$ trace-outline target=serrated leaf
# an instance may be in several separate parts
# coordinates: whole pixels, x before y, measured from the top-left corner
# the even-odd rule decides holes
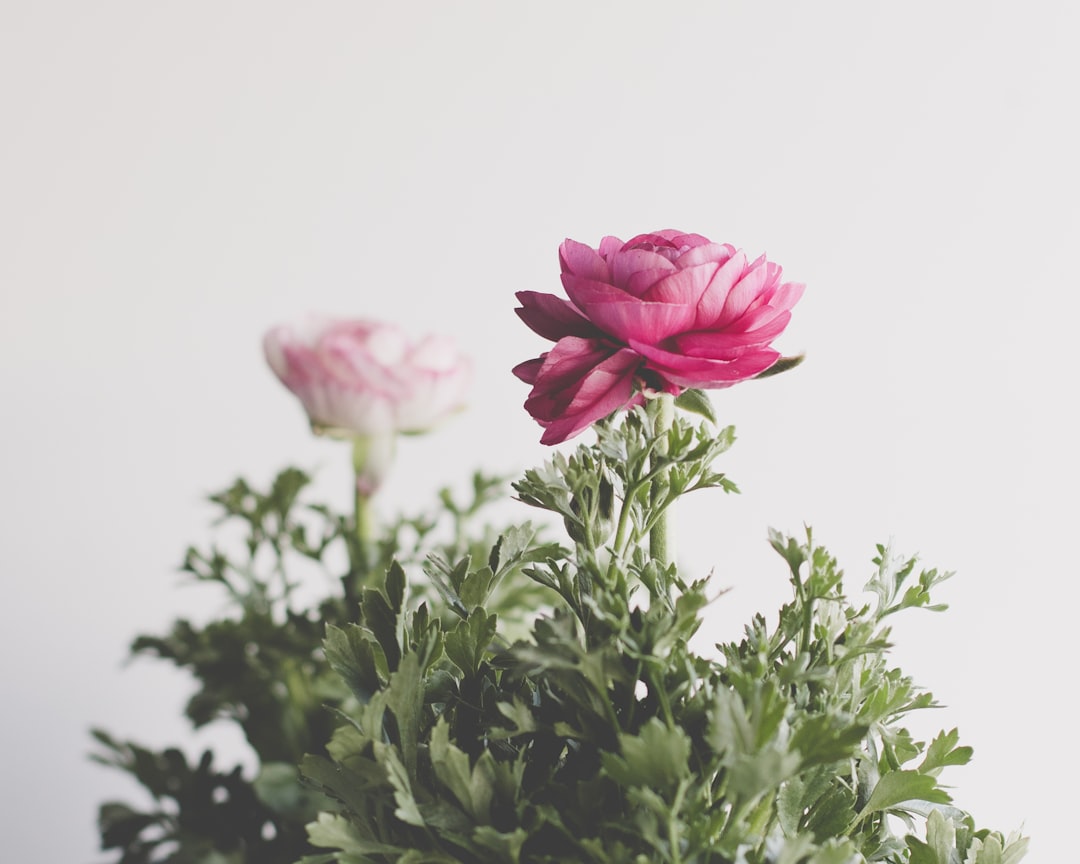
[[[601,754],[601,761],[608,774],[618,783],[625,786],[641,786],[665,789],[672,786],[689,773],[690,740],[682,729],[677,727],[668,727],[657,718],[653,718],[641,728],[638,735],[619,734],[620,753],[605,752]]]
[[[926,845],[935,860],[931,864],[952,864],[952,859],[960,857],[956,854],[956,827],[952,820],[948,819],[939,811],[935,810],[928,815],[926,834]]]
[[[799,751],[803,767],[830,763],[849,758],[853,751],[864,738],[868,727],[863,725],[849,723],[841,724],[831,715],[816,715],[808,718],[798,725],[791,739],[791,749]]]
[[[459,589],[461,582],[468,571],[469,559],[466,558],[453,567],[440,555],[432,553],[424,560],[423,569],[425,573],[447,603],[452,611],[464,618],[468,611],[462,602],[459,593]]]
[[[371,759],[350,759],[349,767],[334,763],[323,757],[309,754],[301,760],[300,769],[305,779],[355,812],[362,812],[368,805],[373,795],[386,795],[389,791],[385,768]]]
[[[371,588],[363,590],[361,608],[363,623],[375,636],[385,656],[390,671],[396,669],[401,657],[401,648],[398,624],[399,616],[381,592],[376,589]]]
[[[343,816],[324,812],[318,815],[317,820],[307,825],[308,840],[311,844],[318,847],[338,849],[349,855],[392,854],[400,854],[403,850],[394,846],[378,842],[363,836],[351,822]]]
[[[399,737],[399,745],[404,763],[410,778],[416,777],[417,750],[424,692],[419,657],[411,652],[402,660],[398,669],[391,677],[386,688],[386,705],[396,718]]]
[[[394,814],[405,823],[419,827],[423,827],[425,823],[413,793],[408,773],[398,756],[394,746],[375,741],[374,752],[379,764],[383,766],[387,777],[394,790],[394,796],[397,807]]]
[[[374,640],[373,634],[358,625],[350,624],[343,628],[327,625],[324,649],[329,666],[345,683],[361,703],[366,703],[381,686],[381,674],[386,675],[389,671],[381,649]]]
[[[909,770],[891,772],[884,775],[877,782],[866,805],[860,813],[860,817],[870,813],[891,809],[908,801],[927,801],[933,803],[949,803],[952,799],[944,790],[939,788],[934,777]]]
[[[804,549],[794,538],[786,536],[773,529],[769,529],[768,535],[770,544],[787,562],[794,577],[798,578],[799,571],[802,565],[806,560],[806,555]]]
[[[529,550],[536,533],[536,528],[529,523],[521,525],[508,527],[498,539],[489,556],[489,565],[500,579],[507,570],[519,563]]]
[[[941,731],[933,740],[927,750],[924,758],[917,770],[921,773],[935,776],[946,766],[960,765],[967,764],[973,755],[973,749],[969,746],[956,746],[959,738],[958,729],[955,728],[948,732]]]
[[[975,839],[969,851],[968,861],[972,864],[1003,864],[1003,850],[1000,840],[992,833],[986,836],[983,840]]]
[[[472,812],[472,800],[470,788],[472,779],[472,770],[468,754],[456,747],[449,739],[449,724],[441,717],[432,730],[429,747],[431,762],[436,779],[447,788],[463,809]]]
[[[496,614],[487,615],[482,608],[477,608],[464,620],[459,622],[455,628],[445,636],[445,650],[447,655],[462,671],[467,676],[475,675],[497,629],[497,618]]]
[[[490,595],[494,580],[494,574],[491,568],[486,566],[468,574],[463,580],[459,594],[462,602],[467,610],[471,611],[476,608],[484,605]]]
[[[852,841],[845,839],[830,838],[821,849],[817,850],[806,863],[808,864],[857,864],[862,857]]]
[[[494,738],[511,738],[518,735],[530,733],[536,730],[536,722],[530,707],[515,695],[512,702],[500,701],[496,703],[497,710],[512,724],[512,728],[496,729],[488,733]]]
[[[520,859],[521,848],[530,835],[524,829],[518,828],[511,832],[500,832],[490,826],[481,826],[474,831],[473,838],[477,844],[492,851],[496,856],[493,860],[510,864],[517,864]]]

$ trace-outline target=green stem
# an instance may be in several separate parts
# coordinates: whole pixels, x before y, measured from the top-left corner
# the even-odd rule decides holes
[[[682,806],[686,791],[688,781],[684,778],[679,785],[671,809],[668,822],[668,833],[669,847],[673,864],[681,864],[682,860],[681,847],[682,842],[678,816]]]
[[[652,456],[652,466],[655,472],[667,453],[666,442],[659,441],[672,427],[675,413],[674,398],[671,394],[661,394],[656,399],[657,406],[653,437],[658,441]],[[673,560],[673,544],[669,529],[667,508],[655,521],[650,531],[650,555],[661,567],[667,567]],[[667,492],[666,471],[657,473],[652,483],[651,498],[654,506],[663,499]]]
[[[355,567],[363,576],[367,575],[374,564],[373,540],[374,536],[374,515],[371,502],[392,462],[395,440],[393,433],[361,437],[353,440],[354,494],[354,524],[356,555]]]
[[[624,556],[627,539],[627,531],[629,524],[629,519],[633,498],[637,493],[639,487],[633,486],[627,489],[620,511],[615,539],[613,545],[614,554],[612,558],[612,566]]]
[[[373,513],[371,503],[371,496],[364,494],[357,484],[355,489],[354,506],[354,525],[357,553],[357,565],[361,572],[366,575],[370,568],[372,563]]]

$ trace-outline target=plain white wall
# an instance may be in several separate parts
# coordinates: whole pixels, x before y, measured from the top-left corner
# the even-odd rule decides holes
[[[985,825],[1032,834],[1032,861],[1070,861],[1076,761],[1072,727],[1078,461],[1075,446],[1078,191],[1078,8],[1071,2],[508,3],[0,1],[0,372],[5,416],[0,461],[4,627],[0,628],[2,816],[6,861],[96,861],[95,805],[134,792],[122,778],[86,762],[90,724],[153,744],[216,742],[242,758],[240,742],[222,731],[192,737],[180,715],[189,681],[148,660],[121,667],[132,635],[163,630],[175,615],[210,615],[217,600],[175,573],[184,545],[207,537],[206,495],[241,472],[260,481],[288,462],[320,468],[320,489],[345,506],[348,455],[340,445],[311,439],[298,406],[264,368],[258,341],[267,326],[311,311],[392,319],[416,331],[447,330],[467,346],[479,366],[470,407],[434,438],[407,440],[383,504],[393,510],[466,478],[475,465],[517,472],[545,457],[510,367],[545,348],[512,314],[514,290],[558,290],[556,245],[673,226],[768,254],[809,289],[779,347],[809,354],[800,371],[716,394],[715,405],[741,438],[724,463],[746,494],[688,499],[677,526],[684,565],[735,588],[709,612],[713,638],[734,637],[753,611],[771,612],[787,594],[782,563],[763,542],[768,525],[796,532],[805,520],[842,560],[853,592],[869,572],[874,543],[887,540],[959,575],[939,592],[951,611],[898,622],[896,659],[948,707],[930,718],[977,748],[974,764],[953,773],[957,800]]]

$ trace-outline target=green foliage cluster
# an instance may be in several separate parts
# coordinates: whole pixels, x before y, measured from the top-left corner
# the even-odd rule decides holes
[[[305,857],[306,864],[561,864],[568,861],[602,864],[1013,864],[1024,855],[1027,839],[976,828],[971,816],[954,806],[940,774],[972,756],[954,730],[917,742],[903,724],[906,717],[935,703],[888,660],[890,616],[911,609],[935,609],[930,593],[948,574],[922,569],[879,546],[866,604],[848,599],[837,563],[813,538],[769,537],[789,570],[793,596],[773,623],[756,616],[741,638],[703,656],[689,646],[708,600],[706,580],[687,580],[653,545],[670,505],[681,495],[701,488],[735,489],[712,463],[732,442],[734,432],[678,419],[660,424],[654,401],[619,420],[598,424],[596,443],[556,457],[514,486],[521,501],[561,517],[570,540],[567,548],[542,540],[528,526],[509,529],[485,553],[430,557],[425,572],[432,590],[420,590],[410,599],[403,568],[392,565],[373,576],[361,599],[358,621],[329,626],[325,656],[353,693],[325,754],[306,755],[301,770],[312,788],[333,801],[310,826],[310,841],[328,852]],[[512,636],[492,593],[513,579],[542,586],[550,599],[524,635]],[[708,414],[707,401],[690,396],[682,407]]]
[[[756,615],[741,638],[704,655],[690,646],[710,597],[707,579],[688,579],[668,558],[665,519],[683,494],[706,488],[738,490],[713,464],[733,443],[734,431],[669,415],[661,399],[596,426],[596,440],[527,473],[514,487],[519,500],[562,521],[568,541],[553,543],[529,523],[496,531],[479,523],[485,505],[502,497],[502,481],[477,474],[466,504],[442,490],[431,512],[390,522],[372,540],[359,535],[352,519],[308,501],[310,477],[288,468],[263,492],[242,480],[211,498],[220,512],[219,531],[234,540],[188,550],[183,568],[194,580],[216,586],[228,598],[225,614],[203,625],[179,619],[168,634],[136,638],[132,650],[189,670],[197,686],[185,709],[191,724],[236,723],[258,759],[257,776],[216,767],[210,750],[194,763],[177,747],[158,751],[96,731],[100,761],[129,773],[149,792],[149,807],[109,801],[99,811],[103,848],[118,852],[117,864],[560,864],[568,861],[607,864],[1016,864],[1025,854],[1027,839],[977,828],[941,783],[941,772],[971,759],[955,729],[918,742],[904,726],[906,716],[936,704],[888,659],[891,615],[913,609],[942,609],[930,596],[946,575],[878,549],[865,603],[848,599],[837,563],[814,539],[769,535],[789,574],[793,595],[773,621]],[[299,600],[304,570],[322,577],[327,590],[313,603]],[[690,390],[675,403],[713,420],[706,395]]]
[[[209,749],[194,763],[177,746],[157,750],[94,730],[99,749],[93,758],[130,774],[148,794],[149,806],[112,801],[100,807],[99,822],[103,850],[118,850],[117,864],[246,864],[288,864],[313,851],[304,828],[329,801],[300,782],[296,766],[306,754],[323,753],[338,721],[332,709],[349,708],[353,698],[348,687],[327,663],[323,643],[326,633],[355,621],[362,607],[369,622],[377,616],[378,601],[370,586],[387,584],[385,574],[412,572],[412,583],[423,584],[421,569],[427,562],[485,553],[495,539],[495,530],[477,525],[486,506],[505,497],[506,480],[475,474],[469,499],[461,504],[444,488],[431,511],[385,524],[370,550],[361,550],[350,519],[309,501],[311,477],[291,467],[281,472],[263,492],[242,479],[210,498],[218,511],[218,539],[207,548],[188,548],[182,568],[191,579],[217,587],[226,599],[221,616],[203,625],[179,619],[165,635],[140,635],[132,645],[133,655],[159,658],[189,672],[197,685],[185,713],[195,728],[216,722],[238,725],[256,757],[259,773],[246,778],[240,768],[218,769]],[[514,580],[491,601],[510,627],[523,610],[539,604],[543,589],[525,580]],[[302,591],[313,580],[325,589],[315,601],[301,601]],[[444,605],[428,600],[434,615],[450,615]],[[389,617],[381,634],[395,626]]]

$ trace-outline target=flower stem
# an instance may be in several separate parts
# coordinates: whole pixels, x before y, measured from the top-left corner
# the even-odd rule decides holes
[[[665,506],[663,511],[655,521],[650,531],[650,556],[661,566],[666,568],[672,562],[674,554],[672,537],[670,536],[668,511]],[[654,424],[654,438],[661,439],[671,428],[674,421],[675,408],[673,395],[664,393],[656,397],[657,406]],[[667,492],[667,480],[666,471],[657,473],[652,483],[651,498],[654,506],[663,506],[662,502]],[[665,441],[658,440],[651,459],[653,470],[657,469],[667,454],[667,445]]]
[[[388,436],[357,437],[353,443],[354,489],[354,523],[355,555],[354,568],[365,578],[374,564],[373,559],[374,514],[371,501],[392,458],[393,452],[393,436]]]
[[[373,532],[373,514],[371,504],[371,496],[367,495],[357,486],[355,490],[354,507],[354,526],[357,554],[356,564],[359,570],[366,575],[371,566],[371,551]]]

